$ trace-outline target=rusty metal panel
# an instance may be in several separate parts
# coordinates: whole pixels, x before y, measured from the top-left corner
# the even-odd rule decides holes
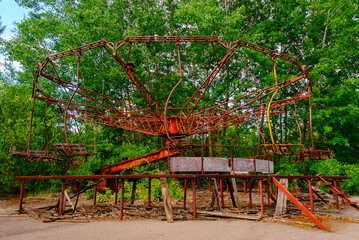
[[[170,160],[170,171],[183,172],[200,172],[201,170],[201,157],[171,157]]]
[[[229,172],[231,169],[229,165],[229,161],[228,158],[210,157],[204,157],[203,167],[205,172]]]
[[[233,168],[235,172],[252,172],[256,171],[257,172],[270,173],[274,173],[274,169],[273,162],[271,161],[261,159],[257,159],[243,158],[233,158]],[[253,167],[256,166],[256,168]]]
[[[273,162],[267,160],[257,159],[255,161],[256,169],[254,168],[254,163],[253,159],[243,158],[233,158],[233,170],[236,172],[254,172],[255,170],[258,172],[274,173]],[[170,171],[177,172],[202,172],[202,161],[201,157],[171,157],[170,162]],[[232,170],[231,163],[231,159],[227,158],[207,157],[203,157],[203,172],[229,172]]]

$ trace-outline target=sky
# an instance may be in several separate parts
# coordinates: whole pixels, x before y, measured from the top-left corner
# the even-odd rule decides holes
[[[1,22],[1,26],[6,26],[5,30],[0,36],[1,38],[8,39],[13,35],[12,29],[13,31],[15,27],[14,22],[19,22],[26,17],[26,16],[29,11],[29,10],[18,6],[18,4],[14,1],[16,0],[0,0],[0,10]],[[4,56],[0,54],[0,72],[3,72],[5,69],[3,65],[5,61],[4,60]],[[19,67],[19,64],[15,62],[12,66]]]

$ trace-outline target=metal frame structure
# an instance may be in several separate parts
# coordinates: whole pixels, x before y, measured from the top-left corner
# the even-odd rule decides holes
[[[59,106],[65,116],[90,121],[101,124],[157,136],[183,135],[187,136],[211,131],[261,118],[266,114],[268,103],[255,104],[259,100],[302,79],[307,79],[307,86],[295,95],[289,98],[271,102],[270,112],[271,116],[282,113],[286,105],[308,98],[312,97],[311,88],[312,82],[306,66],[302,65],[294,58],[254,44],[241,40],[229,44],[213,36],[203,36],[191,37],[187,36],[151,37],[126,37],[123,41],[113,43],[103,40],[89,44],[60,53],[49,56],[44,62],[39,64],[35,76],[33,97]],[[289,70],[285,81],[214,106],[204,109],[198,109],[197,106],[222,68],[234,55],[241,48],[247,48],[268,55],[272,60],[279,59],[292,63],[292,67]],[[65,81],[58,75],[53,76],[44,69],[49,63],[57,75],[54,61],[73,55],[80,55],[95,48],[103,48],[117,61],[148,105],[144,110],[136,106],[89,90],[84,87]],[[144,85],[136,75],[133,63],[129,62],[129,57],[131,53],[131,45],[138,43],[175,43],[178,54],[178,63],[180,71],[180,79],[169,95],[165,106],[162,106],[156,98]],[[208,75],[183,107],[178,108],[178,114],[174,116],[167,116],[169,100],[173,92],[182,80],[180,44],[195,42],[217,44],[226,49],[227,53]],[[72,102],[73,96],[67,101],[58,100],[48,95],[38,87],[38,81],[40,76],[60,85],[69,91],[97,104],[98,106]],[[121,58],[118,52],[123,47],[129,43],[127,60]],[[293,70],[293,64],[298,67],[299,73],[290,79],[286,79]],[[175,123],[179,126],[171,131],[168,122]],[[224,109],[224,105],[230,105],[230,109]],[[218,56],[213,46],[214,54]],[[107,110],[110,114],[104,114]]]
[[[49,143],[44,152],[35,152],[30,149],[31,133],[36,99],[58,106],[64,118],[65,134],[66,143],[54,144],[57,155],[65,154],[69,156],[88,156],[96,153],[96,145],[93,152],[89,152],[85,145],[69,142],[67,135],[67,118],[71,118],[166,138],[168,143],[160,150],[98,169],[98,175],[86,176],[21,176],[16,178],[21,180],[20,203],[20,212],[22,207],[25,180],[34,179],[55,179],[62,180],[59,214],[62,214],[64,203],[64,193],[67,180],[88,179],[115,180],[116,204],[118,191],[118,180],[121,179],[121,220],[123,216],[124,194],[124,180],[163,178],[176,178],[185,179],[185,195],[187,187],[187,180],[191,180],[193,195],[193,215],[196,219],[196,180],[202,178],[213,178],[220,179],[221,193],[223,200],[222,179],[241,179],[249,182],[249,197],[251,206],[251,181],[258,180],[261,203],[261,214],[264,215],[263,188],[263,180],[273,183],[280,189],[321,229],[328,230],[312,213],[314,209],[312,194],[311,181],[334,181],[334,185],[330,188],[339,196],[347,196],[336,188],[336,181],[350,178],[341,176],[295,176],[257,175],[257,159],[268,161],[268,172],[271,173],[269,163],[275,154],[290,158],[295,161],[322,160],[333,157],[331,150],[315,150],[312,129],[312,108],[311,104],[312,90],[312,80],[306,66],[299,63],[295,58],[243,40],[228,43],[215,36],[132,36],[116,43],[102,40],[49,56],[38,65],[33,83],[33,104],[27,153],[13,151],[14,155],[30,159],[37,158],[41,160],[53,158],[49,153]],[[188,136],[204,133],[267,117],[272,144],[263,144],[264,156],[256,156],[254,147],[249,149],[254,153],[246,159],[250,162],[254,175],[216,174],[206,174],[205,161],[203,154],[203,147],[185,143],[181,140]],[[200,107],[205,95],[210,92],[210,87],[218,77],[221,70],[242,48],[267,55],[272,63],[274,84],[261,89],[253,89],[246,94],[206,107]],[[156,44],[158,43],[173,44],[178,60],[179,80],[168,94],[165,104],[161,104],[153,93],[140,81],[135,65],[129,61],[133,44]],[[80,80],[80,70],[82,55],[94,49],[103,49],[119,66],[145,102],[145,107],[123,100],[113,98],[86,88]],[[269,117],[283,113],[287,104],[294,104],[305,99],[309,99],[311,141],[312,145],[310,149],[305,149],[300,141],[299,149],[294,149],[294,144],[279,144],[274,141]],[[216,61],[211,71],[203,78],[190,98],[180,107],[169,107],[170,100],[179,85],[184,81],[181,56],[183,55],[181,46],[188,46],[195,43],[209,45]],[[200,167],[196,169],[197,174],[174,174],[170,164],[171,158],[192,150],[196,147],[201,147]],[[308,180],[311,206],[311,212],[306,209],[291,193],[278,183],[279,178]],[[156,162],[164,159],[168,159],[169,174],[153,175],[114,175],[124,170],[134,166]],[[60,76],[57,67],[59,60],[76,56],[76,76]],[[46,92],[38,82],[42,78],[62,89],[68,99],[61,99]],[[281,99],[274,99],[279,91],[299,82],[304,84],[296,93]],[[282,60],[290,65],[283,82],[277,79],[276,60]],[[231,148],[231,157],[218,159],[229,164],[222,169],[234,170],[234,160],[239,161],[233,153],[233,146],[219,146]],[[176,158],[189,166],[194,161],[199,162],[198,158]],[[218,57],[216,46],[224,49],[224,56]],[[216,164],[209,170],[215,172]],[[95,193],[101,184],[95,185]],[[177,113],[169,115],[170,110]],[[296,121],[301,133],[295,112]]]
[[[145,155],[139,158],[152,157],[150,162],[162,160],[165,155],[171,156],[183,153],[187,148],[181,143],[181,139],[187,136],[204,133],[263,118],[267,115],[268,122],[272,143],[262,145],[269,159],[272,154],[282,155],[298,161],[311,160],[322,160],[332,157],[332,152],[314,149],[312,130],[311,91],[312,80],[305,65],[301,65],[295,58],[243,40],[228,43],[215,36],[130,36],[116,43],[103,40],[88,44],[60,53],[54,54],[46,58],[44,62],[38,64],[33,84],[33,96],[34,100],[29,134],[28,147],[25,158],[30,159],[39,159],[30,148],[31,134],[34,108],[36,99],[41,100],[59,107],[64,118],[66,144],[62,144],[63,154],[71,156],[85,156],[89,154],[87,149],[79,150],[79,144],[69,143],[67,135],[67,117],[133,131],[167,138],[169,148]],[[244,48],[261,53],[269,57],[272,62],[275,84],[261,89],[257,89],[242,96],[204,108],[198,108],[199,104],[218,75],[221,69],[233,59],[235,54]],[[168,95],[165,105],[161,104],[136,75],[135,65],[129,61],[133,44],[157,44],[159,43],[173,44],[178,57],[179,80]],[[103,49],[117,62],[144,100],[147,106],[143,108],[129,102],[113,98],[91,90],[80,84],[80,68],[82,55],[94,49]],[[283,149],[291,149],[291,145],[280,146],[274,141],[269,117],[283,113],[286,106],[308,98],[309,99],[310,115],[310,124],[312,145],[311,149],[299,149],[283,153]],[[209,44],[217,62],[207,76],[203,79],[198,88],[183,106],[178,108],[168,107],[172,95],[183,80],[181,53],[181,45],[196,44]],[[66,80],[61,77],[57,68],[58,61],[72,56],[76,56],[76,81]],[[59,98],[43,91],[39,84],[40,77],[54,83],[64,91],[70,93],[69,100]],[[300,81],[305,81],[306,86],[293,95],[281,99],[273,100],[279,90],[286,88]],[[277,81],[276,64],[277,59],[284,61],[291,64],[283,82]],[[41,160],[52,158],[48,151],[48,143],[45,151],[41,153]],[[226,54],[220,58],[216,50],[216,45],[225,50]],[[168,110],[176,110],[178,114],[169,116]],[[24,154],[12,154],[24,158]],[[120,49],[128,53],[121,55]],[[137,162],[138,158],[133,158],[132,162]],[[76,102],[76,96],[82,101]],[[264,102],[267,97],[270,101]],[[124,50],[127,45],[129,50]],[[266,150],[268,146],[270,150]]]
[[[125,180],[149,179],[148,197],[148,206],[151,206],[151,179],[161,178],[184,179],[184,199],[183,208],[186,209],[187,181],[190,180],[192,184],[192,193],[193,199],[192,203],[193,209],[193,218],[197,219],[196,187],[198,179],[220,179],[221,203],[223,207],[223,189],[222,180],[230,178],[244,180],[244,192],[248,192],[249,202],[249,206],[253,206],[252,197],[252,193],[254,181],[258,181],[258,192],[260,196],[260,201],[261,215],[264,215],[265,207],[264,200],[263,181],[266,181],[267,185],[268,205],[270,204],[270,195],[274,195],[277,198],[278,189],[284,192],[294,204],[298,206],[320,229],[330,231],[314,214],[313,190],[311,186],[312,181],[316,182],[318,181],[325,182],[327,186],[333,189],[333,196],[336,200],[336,204],[337,210],[339,205],[338,196],[342,197],[346,204],[352,205],[355,209],[359,211],[359,207],[355,203],[351,202],[347,196],[343,192],[341,182],[346,179],[350,179],[350,177],[340,176],[323,176],[319,175],[307,176],[279,175],[250,175],[216,174],[160,174],[156,175],[139,174],[135,175],[100,175],[78,176],[20,176],[16,177],[21,183],[19,206],[19,211],[23,210],[23,197],[25,181],[32,180],[61,180],[62,184],[61,193],[58,211],[61,216],[64,210],[65,195],[66,181],[73,180],[93,180],[98,182],[111,179],[115,180],[116,184],[115,195],[115,206],[117,202],[119,187],[118,181],[121,180],[120,193],[121,191],[120,212],[120,218],[122,221],[124,214],[124,196],[125,192],[124,185]],[[287,179],[309,181],[310,212],[293,194],[279,183],[278,179]],[[340,184],[340,189],[335,188],[338,181]],[[95,197],[97,190],[97,185],[94,185]],[[272,186],[272,182],[275,187],[275,194]],[[94,199],[94,205],[96,205],[96,196]],[[80,193],[80,188],[76,190]],[[248,189],[246,183],[248,181]]]

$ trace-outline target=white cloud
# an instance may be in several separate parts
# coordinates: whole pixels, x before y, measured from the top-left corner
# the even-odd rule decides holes
[[[11,40],[12,36],[13,38],[15,34],[13,33],[6,33],[8,34],[4,34],[4,35],[0,37],[6,41]]]
[[[2,56],[0,56],[0,72],[5,72],[6,70],[6,66],[4,65],[9,64],[10,64],[11,67],[17,71],[21,70],[22,65],[21,64],[20,62],[16,61],[8,61],[4,60],[4,57]]]

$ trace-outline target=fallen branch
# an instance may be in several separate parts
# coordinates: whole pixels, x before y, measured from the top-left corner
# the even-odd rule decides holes
[[[197,211],[198,214],[202,214],[206,216],[214,216],[228,218],[244,219],[248,220],[252,220],[257,221],[262,219],[262,216],[252,216],[241,214],[237,214],[221,212],[213,211]]]

